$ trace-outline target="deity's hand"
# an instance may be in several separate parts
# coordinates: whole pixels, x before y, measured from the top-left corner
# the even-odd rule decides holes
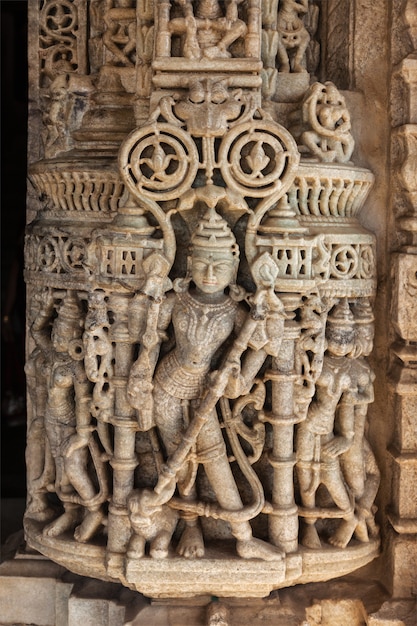
[[[83,433],[78,433],[72,436],[66,441],[63,444],[62,449],[64,457],[68,458],[76,451],[86,447],[88,445],[90,438],[90,431]]]
[[[241,373],[241,364],[239,360],[235,362],[230,364],[228,380],[224,391],[224,395],[230,399],[234,399],[239,397],[248,391],[246,389],[247,385],[244,378]]]
[[[322,458],[324,459],[328,458],[330,459],[337,458],[341,454],[345,452],[350,448],[351,444],[351,440],[345,437],[335,437],[331,440],[322,446]]]
[[[44,315],[49,316],[52,312],[54,308],[54,294],[52,288],[46,287],[34,295],[34,299],[40,304],[40,312]]]
[[[144,375],[140,375],[135,373],[129,377],[128,381],[127,390],[127,396],[128,400],[132,407],[137,408],[141,408],[145,399],[152,395],[153,387],[152,382]]]

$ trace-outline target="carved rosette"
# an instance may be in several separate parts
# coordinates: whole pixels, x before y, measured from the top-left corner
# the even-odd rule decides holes
[[[316,98],[311,109],[311,90],[296,74],[307,74],[305,56],[319,19],[316,4],[282,2],[275,19],[255,0],[248,2],[134,2],[115,0],[90,15],[90,35],[97,45],[91,55],[93,89],[85,117],[69,129],[68,149],[32,165],[28,174],[42,204],[36,219],[27,227],[25,276],[33,297],[29,308],[30,344],[27,374],[32,403],[27,441],[31,451],[43,440],[28,476],[29,498],[25,524],[29,545],[75,572],[121,583],[154,597],[197,594],[264,596],[276,588],[338,576],[364,565],[378,554],[379,540],[372,507],[380,475],[365,435],[366,408],[373,398],[373,374],[366,360],[372,346],[373,319],[370,301],[375,294],[375,240],[357,221],[373,182],[372,173],[349,162],[354,147],[346,105],[334,85],[317,85],[315,92],[332,98]],[[279,82],[278,68],[285,76],[286,89],[305,90],[292,106],[300,133],[278,121],[273,107],[261,108],[261,72],[269,74],[269,89]],[[45,30],[47,8],[62,28],[70,28],[73,4],[62,0],[59,10],[44,2],[41,22]],[[291,19],[299,41],[294,54],[285,45]],[[225,554],[238,567],[224,567]],[[278,102],[279,91],[263,94]],[[48,498],[51,491],[57,495],[58,507]],[[364,466],[359,479],[352,467]],[[49,127],[49,148],[55,136]],[[138,124],[132,131],[133,110]],[[184,528],[189,540],[179,538]]]

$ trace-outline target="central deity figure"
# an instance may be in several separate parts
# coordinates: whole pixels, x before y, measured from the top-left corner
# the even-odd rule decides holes
[[[249,392],[254,380],[267,355],[266,348],[252,345],[250,335],[241,351],[247,350],[243,362],[238,358],[230,359],[233,335],[240,337],[249,312],[232,296],[239,291],[235,283],[239,261],[239,250],[234,236],[227,223],[213,208],[209,208],[192,236],[191,266],[185,279],[178,280],[161,307],[159,331],[166,329],[171,320],[175,337],[175,347],[159,361],[153,380],[153,408],[154,420],[163,441],[168,458],[176,452],[207,391],[216,384],[219,375],[226,373],[225,397],[234,398]],[[282,556],[278,548],[253,537],[248,517],[244,515],[242,501],[229,462],[216,409],[215,405],[206,415],[189,454],[176,475],[176,481],[181,500],[188,504],[183,515],[185,526],[178,548],[178,553],[188,558],[204,556],[204,542],[197,511],[192,504],[196,499],[196,473],[199,462],[204,465],[205,472],[220,506],[224,509],[233,534],[237,541],[237,553],[244,558],[278,559]],[[129,387],[129,394],[141,393],[131,379]],[[223,359],[219,370],[213,371]],[[228,519],[227,512],[234,512]]]

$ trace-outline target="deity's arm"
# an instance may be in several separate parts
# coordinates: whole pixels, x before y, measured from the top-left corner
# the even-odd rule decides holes
[[[51,349],[50,329],[51,321],[54,309],[54,300],[49,290],[41,295],[43,296],[38,298],[40,302],[40,308],[31,326],[31,334],[36,344],[42,351],[46,352]]]
[[[374,387],[373,383],[375,379],[375,374],[364,359],[357,359],[352,365],[352,371],[353,377],[357,382],[357,386],[355,398],[355,405],[367,405],[374,402]]]
[[[363,449],[366,480],[365,479],[364,491],[361,497],[356,500],[356,507],[359,513],[362,513],[362,516],[367,517],[372,515],[372,508],[379,488],[380,480],[380,472],[374,455],[366,438],[363,439]]]
[[[323,446],[323,451],[325,455],[331,458],[335,458],[348,450],[352,445],[354,434],[354,406],[353,401],[349,394],[342,396],[342,400],[338,407],[337,420],[335,419],[336,422],[337,432],[333,438]]]
[[[76,433],[64,444],[63,449],[65,457],[69,457],[78,449],[86,447],[90,439],[93,428],[91,424],[91,385],[86,376],[83,368],[80,362],[76,362],[74,366],[74,381],[73,379],[74,389],[75,415],[76,421]]]
[[[295,0],[296,10],[300,13],[307,13],[308,11],[308,6],[309,0]]]
[[[140,410],[141,418],[141,429],[147,430],[152,426],[153,418],[153,404],[152,395],[153,385],[152,381],[159,354],[161,344],[166,338],[166,332],[171,320],[173,307],[175,303],[176,296],[174,292],[168,294],[160,303],[149,298],[146,325],[137,338],[140,345],[139,355],[131,369],[127,386],[127,397],[132,407]]]
[[[370,382],[364,386],[358,389],[357,400],[357,404],[361,404],[366,405],[373,403],[375,398],[374,391],[374,387],[372,381],[368,381]]]
[[[343,133],[337,138],[340,142],[341,155],[344,160],[349,160],[353,152],[355,144],[353,137],[348,133]]]
[[[166,331],[171,321],[173,308],[175,303],[176,296],[172,291],[156,309],[155,307],[155,315],[157,315],[154,344],[149,352],[150,365],[153,373],[159,355],[161,344],[168,339]],[[146,337],[143,337],[143,341],[146,345]],[[150,314],[152,314],[152,305],[150,308]]]
[[[252,342],[250,338],[245,342],[243,355],[236,362],[227,386],[225,395],[230,398],[236,398],[242,395],[249,393],[255,378],[262,366],[269,352],[262,346],[256,346],[256,342]],[[245,310],[242,305],[237,311],[235,322],[235,333],[237,337],[235,345],[239,344],[239,334],[245,323],[247,323],[250,312]],[[228,359],[229,364],[233,365],[230,360],[230,355]],[[256,324],[253,332],[256,332]]]
[[[230,399],[245,395],[249,393],[254,382],[255,378],[262,366],[267,356],[266,350],[262,349],[256,351],[249,349],[245,354],[240,365],[240,371],[236,368],[237,372],[232,373],[227,386],[225,394]]]

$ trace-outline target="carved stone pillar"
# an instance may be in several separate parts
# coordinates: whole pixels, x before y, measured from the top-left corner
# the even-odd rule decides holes
[[[417,406],[415,297],[417,293],[416,160],[417,151],[415,15],[407,2],[402,13],[393,2],[396,23],[406,20],[413,43],[400,57],[393,71],[393,109],[400,106],[395,93],[408,94],[393,118],[392,151],[395,163],[391,196],[400,240],[393,253],[391,386],[393,413],[387,405],[386,377],[376,359],[387,363],[388,349],[380,345],[386,317],[376,279],[384,276],[385,170],[374,155],[379,149],[363,103],[373,102],[372,71],[361,77],[362,23],[371,23],[374,9],[336,0],[223,1],[211,0],[30,0],[40,57],[31,70],[38,77],[32,93],[39,109],[42,145],[28,173],[39,199],[26,230],[26,278],[29,294],[27,371],[31,402],[28,433],[28,505],[24,522],[28,545],[75,573],[122,585],[153,598],[226,597],[261,598],[279,589],[338,578],[371,563],[382,553],[392,565],[389,583],[395,595],[411,596],[410,562],[401,563],[401,554],[414,551],[417,513],[415,506],[416,448],[412,423]],[[389,439],[393,482],[391,494],[385,458]],[[382,0],[374,7],[380,24],[385,10]],[[376,417],[374,385],[384,413]],[[385,533],[386,514],[395,532]],[[378,351],[372,358],[375,325]],[[366,96],[351,91],[358,84]],[[376,433],[377,417],[385,427]]]

